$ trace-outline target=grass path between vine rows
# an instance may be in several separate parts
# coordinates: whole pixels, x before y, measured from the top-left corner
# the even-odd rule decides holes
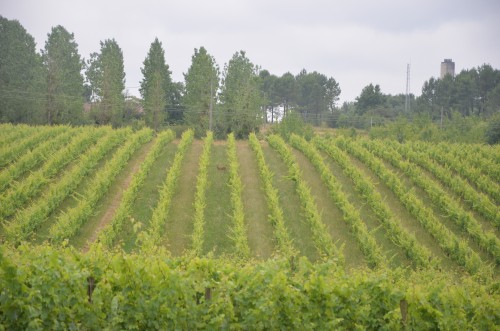
[[[232,207],[230,201],[230,190],[228,185],[229,173],[228,169],[226,143],[225,141],[214,141],[212,148],[210,159],[210,164],[208,170],[208,181],[205,212],[204,247],[204,254],[212,253],[216,256],[228,255],[232,254],[234,250],[234,246],[231,239],[232,233]],[[223,170],[218,168],[217,165],[227,167]]]
[[[171,208],[167,217],[167,222],[163,242],[174,256],[180,256],[184,251],[190,247],[191,241],[190,237],[193,231],[193,227],[194,207],[193,207],[196,188],[196,179],[198,172],[199,162],[199,158],[202,152],[203,144],[202,140],[194,140],[192,144],[187,151],[183,161],[182,170],[176,186],[176,190],[172,200]]]
[[[267,216],[269,212],[266,201],[265,194],[262,189],[257,162],[251,149],[247,141],[238,141],[236,144],[240,177],[243,185],[242,198],[244,209],[248,240],[252,255],[258,259],[268,259],[272,254],[274,249],[273,240],[273,229],[272,224],[268,221]]]

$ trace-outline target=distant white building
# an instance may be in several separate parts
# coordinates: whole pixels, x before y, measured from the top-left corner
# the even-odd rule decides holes
[[[444,59],[444,60],[441,64],[440,78],[442,79],[448,74],[454,77],[455,73],[455,63],[451,60],[453,59]]]

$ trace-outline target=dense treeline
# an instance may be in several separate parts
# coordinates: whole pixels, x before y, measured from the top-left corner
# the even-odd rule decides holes
[[[221,71],[214,58],[202,47],[195,49],[191,65],[184,77],[185,82],[173,82],[168,65],[165,61],[165,51],[162,44],[157,38],[152,42],[141,69],[143,76],[140,86],[141,99],[125,96],[124,55],[117,41],[113,39],[101,40],[99,52],[93,53],[85,61],[79,53],[74,35],[61,26],[54,27],[48,35],[44,50],[38,55],[34,39],[18,21],[0,17],[0,122],[39,124],[91,124],[120,126],[131,125],[140,127],[146,125],[157,131],[169,124],[185,124],[195,129],[196,136],[200,137],[208,130],[212,130],[218,138],[224,138],[231,132],[238,138],[244,138],[266,121],[268,110],[271,115],[270,120],[274,121],[284,114],[278,110],[295,109],[318,116],[322,113],[332,111],[340,93],[339,85],[335,80],[317,72],[309,73],[304,70],[294,77],[290,72],[278,77],[252,63],[244,51],[236,52]]]
[[[156,38],[152,43],[141,68],[143,76],[139,91],[142,99],[125,95],[124,55],[116,39],[100,40],[100,50],[85,59],[79,54],[74,35],[61,26],[53,27],[48,34],[44,49],[37,53],[34,39],[17,20],[9,20],[0,16],[0,122],[39,124],[89,124],[121,126],[128,125],[139,127],[148,126],[157,131],[170,124],[184,124],[194,129],[195,136],[200,137],[208,130],[212,130],[217,138],[224,138],[233,131],[236,138],[246,138],[250,132],[257,130],[262,123],[279,121],[293,110],[311,124],[334,127],[371,128],[393,122],[395,118],[401,117],[413,123],[416,117],[428,130],[436,131],[451,126],[462,132],[474,128],[482,138],[474,140],[484,141],[484,131],[488,141],[495,142],[499,139],[500,121],[497,117],[500,112],[500,72],[487,64],[440,79],[432,78],[425,82],[420,97],[411,96],[408,105],[404,94],[394,95],[384,94],[378,84],[370,84],[363,88],[356,100],[337,106],[341,91],[338,81],[321,73],[303,70],[296,75],[288,72],[279,77],[251,62],[244,51],[236,52],[221,71],[212,55],[203,47],[194,50],[191,64],[184,76],[184,82],[174,82],[168,65],[165,61],[165,51],[161,42]],[[459,118],[492,118],[489,128]],[[427,130],[419,135],[437,137],[444,136]],[[409,137],[408,133],[392,133],[388,135]]]

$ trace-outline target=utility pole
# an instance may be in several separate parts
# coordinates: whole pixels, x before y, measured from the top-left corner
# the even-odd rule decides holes
[[[210,99],[209,116],[209,130],[212,131],[212,122],[213,114],[212,116],[213,110],[213,84],[212,79],[211,77],[210,84]]]
[[[410,64],[411,63],[407,64],[407,73],[406,88],[405,107],[405,111],[407,114],[410,110]]]

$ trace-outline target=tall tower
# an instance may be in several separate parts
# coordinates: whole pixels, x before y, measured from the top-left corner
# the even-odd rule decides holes
[[[448,74],[454,77],[455,73],[455,63],[451,60],[453,59],[444,59],[444,60],[441,64],[440,78],[442,79]]]

